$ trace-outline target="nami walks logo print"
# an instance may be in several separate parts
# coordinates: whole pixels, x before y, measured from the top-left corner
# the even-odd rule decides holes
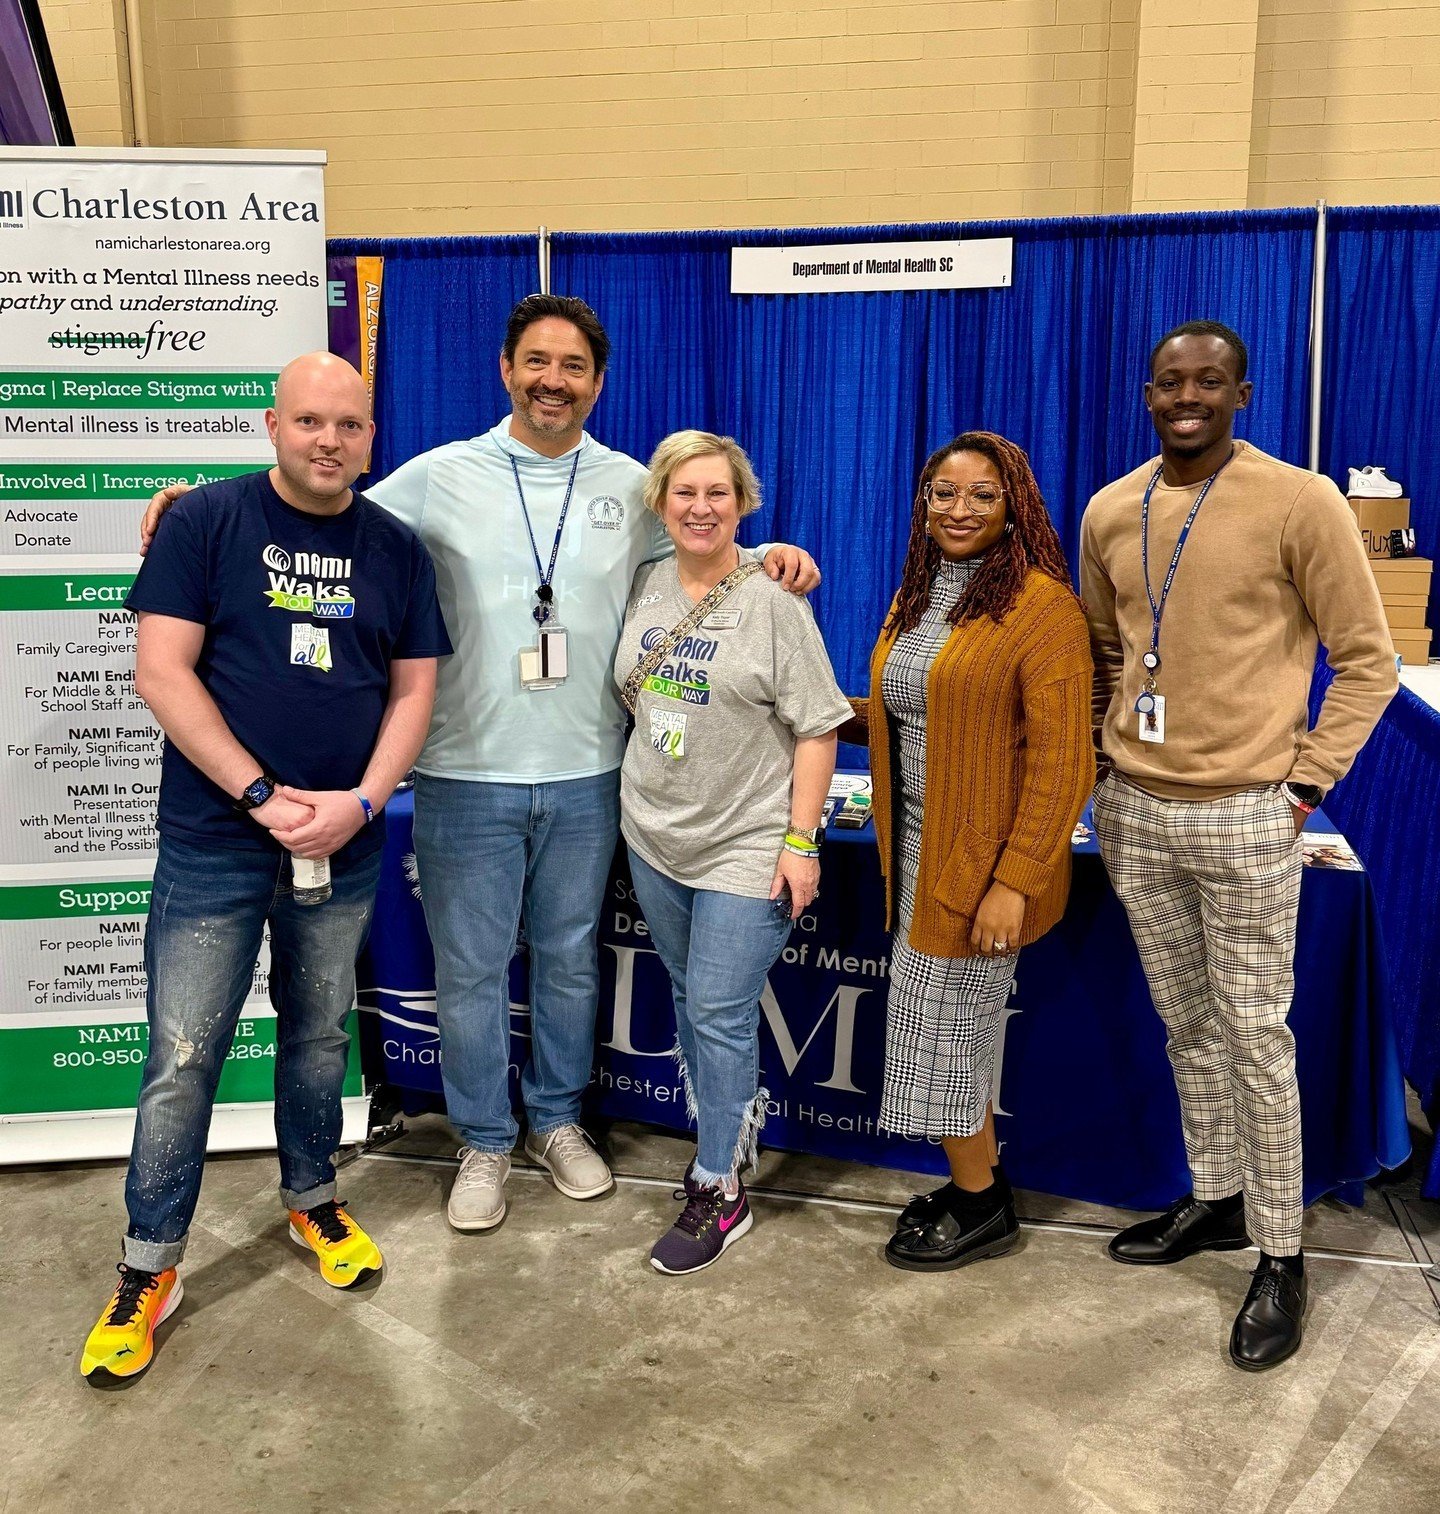
[[[268,587],[264,592],[272,607],[309,614],[320,620],[353,619],[356,603],[347,582],[354,574],[350,557],[333,557],[311,552],[297,552],[293,556],[285,549],[271,542],[260,554],[268,576]]]

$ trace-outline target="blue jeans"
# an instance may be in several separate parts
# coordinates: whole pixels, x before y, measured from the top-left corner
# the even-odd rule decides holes
[[[618,834],[619,774],[615,773],[527,786],[418,776],[416,784],[414,838],[425,916],[434,949],[444,1092],[449,1119],[467,1145],[483,1152],[509,1152],[519,1133],[509,1096],[510,1028],[509,968],[522,920],[529,949],[531,1053],[521,1072],[521,1091],[531,1130],[538,1135],[578,1121],[581,1096],[592,1074],[598,997],[597,929]]]
[[[752,1160],[768,1094],[759,1088],[759,999],[770,971],[792,931],[788,911],[778,914],[772,901],[687,886],[654,869],[630,848],[631,878],[651,936],[670,976],[677,1021],[678,1053],[690,1117],[697,1125],[698,1149],[692,1177],[702,1184],[721,1184]]]
[[[341,1098],[350,1045],[345,1023],[355,1003],[355,960],[369,930],[380,865],[379,851],[349,866],[332,863],[332,898],[320,906],[300,906],[292,899],[289,855],[198,846],[161,836],[145,942],[149,1039],[126,1187],[129,1229],[124,1242],[125,1263],[154,1272],[179,1263],[197,1202],[216,1089],[248,991],[268,920],[271,936],[270,997],[276,1011],[275,1118],[283,1199],[288,1208],[306,1209],[335,1197],[333,1157],[341,1139]]]

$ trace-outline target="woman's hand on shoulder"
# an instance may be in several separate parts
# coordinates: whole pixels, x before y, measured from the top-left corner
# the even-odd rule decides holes
[[[804,549],[788,544],[773,544],[763,561],[765,574],[789,592],[803,596],[809,594],[819,585],[822,575],[813,558]]]

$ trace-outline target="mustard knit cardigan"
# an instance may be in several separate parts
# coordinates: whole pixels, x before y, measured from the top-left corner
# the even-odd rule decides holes
[[[1068,898],[1072,831],[1093,786],[1095,772],[1091,732],[1092,663],[1085,620],[1078,599],[1066,586],[1032,568],[1012,609],[998,625],[987,616],[955,626],[932,664],[927,683],[926,782],[915,908],[908,939],[917,951],[940,957],[976,956],[970,937],[973,918],[995,879],[1027,896],[1019,945],[1033,942],[1059,921]],[[869,741],[875,822],[885,883],[887,928],[894,929],[897,819],[891,773],[896,734],[879,695],[884,667],[896,637],[886,630],[872,651],[869,698],[851,700],[858,719],[840,732],[842,740]]]

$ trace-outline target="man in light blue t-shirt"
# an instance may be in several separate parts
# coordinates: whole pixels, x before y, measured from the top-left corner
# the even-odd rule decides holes
[[[522,921],[530,952],[531,1055],[520,1079],[529,1124],[526,1153],[547,1167],[562,1194],[594,1198],[614,1185],[609,1169],[579,1124],[580,1098],[591,1074],[598,995],[597,927],[618,830],[618,795],[626,722],[610,674],[634,572],[674,550],[659,520],[642,505],[643,465],[594,441],[582,428],[602,389],[610,341],[594,312],[578,298],[534,294],[519,303],[508,322],[499,363],[513,413],[487,433],[425,452],[365,492],[417,532],[434,560],[439,598],[456,653],[442,666],[430,732],[417,764],[414,837],[427,923],[434,947],[447,1114],[466,1144],[446,1213],[457,1230],[485,1230],[503,1221],[511,1151],[518,1133],[509,1098],[509,963]],[[807,593],[820,577],[807,553],[776,545],[764,557],[769,575]],[[544,665],[537,611],[548,615]]]

